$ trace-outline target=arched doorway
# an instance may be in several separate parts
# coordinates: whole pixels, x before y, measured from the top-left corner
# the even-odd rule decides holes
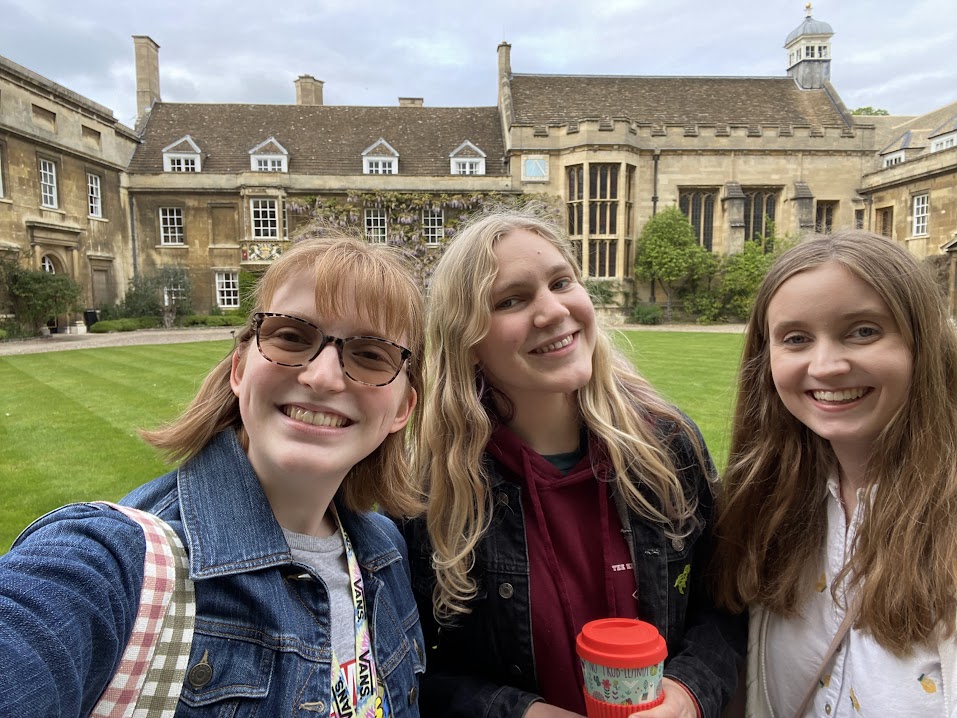
[[[46,253],[41,256],[40,261],[40,267],[41,271],[51,274],[65,274],[65,269],[61,259],[54,254],[50,253]],[[50,318],[47,323],[47,327],[51,333],[59,333],[67,331],[68,323],[68,317],[65,315],[61,315]]]

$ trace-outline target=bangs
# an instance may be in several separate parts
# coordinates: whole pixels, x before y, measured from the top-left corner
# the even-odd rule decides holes
[[[420,326],[418,290],[406,278],[396,274],[392,267],[373,261],[369,257],[345,256],[335,252],[328,252],[316,259],[313,267],[316,284],[316,310],[322,316],[341,316],[346,306],[353,303],[360,317],[383,338],[403,344],[414,350],[418,340],[416,327]]]
[[[354,239],[341,237],[301,241],[283,253],[267,271],[257,286],[256,312],[268,306],[279,287],[298,274],[314,278],[316,287],[315,306],[319,315],[340,316],[348,309],[356,311],[361,321],[383,338],[402,344],[414,352],[416,360],[420,360],[423,343],[423,319],[422,296],[403,259],[394,251],[379,245],[370,245]]]

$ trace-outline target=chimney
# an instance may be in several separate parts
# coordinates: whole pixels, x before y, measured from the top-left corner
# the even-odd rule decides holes
[[[149,36],[141,35],[134,35],[135,67],[137,107],[137,124],[141,121],[155,102],[161,101],[158,54],[159,46]]]
[[[422,107],[424,103],[424,98],[404,97],[398,97],[399,107]]]
[[[296,92],[296,105],[319,106],[323,105],[323,81],[318,80],[310,75],[301,75],[295,80]]]
[[[510,53],[511,45],[504,41],[499,44],[497,49],[498,53],[498,70],[499,80],[511,78],[512,73],[510,61]]]

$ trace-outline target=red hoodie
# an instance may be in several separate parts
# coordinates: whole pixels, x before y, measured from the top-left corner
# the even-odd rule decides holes
[[[611,498],[615,486],[608,483],[612,471],[597,441],[589,438],[586,452],[566,475],[505,426],[497,428],[486,448],[500,463],[504,478],[522,486],[524,520],[528,555],[533,649],[539,687],[546,702],[585,715],[581,667],[575,649],[575,637],[586,622],[602,617],[637,617],[637,595],[634,571],[618,515]]]

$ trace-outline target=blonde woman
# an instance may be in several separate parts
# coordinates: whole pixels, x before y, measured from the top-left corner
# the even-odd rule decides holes
[[[212,370],[184,414],[168,425],[143,436],[183,465],[137,489],[121,503],[156,514],[174,528],[187,548],[196,599],[196,627],[176,716],[306,715],[416,718],[422,634],[409,580],[404,541],[392,521],[372,511],[375,504],[397,515],[417,511],[417,496],[406,461],[405,431],[421,388],[419,370],[423,341],[421,295],[406,267],[389,249],[342,237],[301,241],[273,263],[258,284],[254,311],[231,353]],[[0,560],[0,716],[88,716],[111,679],[130,637],[144,584],[144,532],[121,512],[95,504],[75,504],[38,519]]]
[[[905,249],[882,237],[857,231],[813,238],[781,255],[761,285],[750,321],[742,363],[726,486],[726,506],[718,525],[719,600],[733,611],[752,607],[748,660],[748,713],[754,716],[894,716],[898,718],[957,715],[957,383],[957,337],[934,278]]]
[[[454,239],[434,271],[428,304],[427,398],[418,448],[418,464],[429,499],[426,521],[408,526],[415,590],[426,629],[428,672],[421,691],[424,716],[538,717],[584,714],[582,676],[573,641],[584,623],[598,617],[635,616],[655,624],[668,642],[664,703],[642,716],[717,716],[735,686],[737,651],[744,652],[741,625],[714,611],[704,585],[711,548],[714,472],[697,428],[638,375],[601,330],[571,249],[555,226],[529,211],[495,213],[473,221]]]

